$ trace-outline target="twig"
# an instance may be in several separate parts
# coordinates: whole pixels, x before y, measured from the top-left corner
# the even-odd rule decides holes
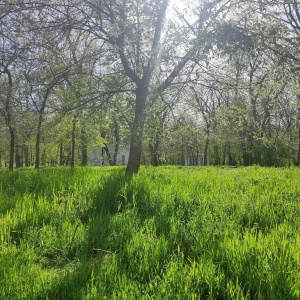
[[[91,251],[99,251],[111,254],[113,254],[113,252],[111,251],[101,249],[97,248],[93,248],[89,251],[93,252]]]

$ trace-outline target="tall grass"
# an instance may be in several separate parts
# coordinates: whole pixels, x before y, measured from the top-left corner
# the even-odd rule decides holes
[[[0,299],[204,299],[300,299],[300,169],[279,169],[254,167],[234,169],[219,168],[143,167],[138,175],[128,178],[124,177],[124,168],[77,168],[73,170],[64,168],[8,172],[0,172]]]

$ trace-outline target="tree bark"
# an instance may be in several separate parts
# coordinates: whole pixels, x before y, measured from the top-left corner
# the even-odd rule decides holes
[[[14,164],[14,158],[15,138],[15,130],[12,123],[12,100],[13,84],[11,72],[9,71],[8,67],[4,67],[4,73],[7,74],[8,78],[8,89],[6,101],[5,106],[5,117],[6,125],[8,126],[10,137],[10,149],[9,168],[11,170],[13,170]]]
[[[113,160],[113,159],[107,145],[105,145],[104,148],[107,158],[108,161],[110,166],[113,166],[114,165]]]
[[[83,166],[87,166],[88,164],[87,146],[87,144],[86,132],[83,128],[81,131],[81,154],[82,156],[81,161],[81,165]]]
[[[14,156],[15,140],[15,132],[13,128],[9,128],[10,136],[10,151],[9,168],[11,170],[13,170],[14,162]]]
[[[21,159],[19,151],[19,146],[16,146],[16,150],[17,148],[16,153],[15,160],[16,164],[16,168],[20,168],[21,166]]]
[[[149,146],[149,147],[151,155],[151,165],[154,166],[159,166],[160,163],[158,150],[159,148],[160,143],[158,134],[156,134],[155,140],[152,144],[150,141]]]
[[[219,166],[221,163],[221,161],[219,153],[219,149],[218,145],[214,145],[214,165],[215,165]]]
[[[131,138],[129,158],[126,170],[126,174],[131,174],[138,173],[141,161],[142,145],[142,141],[144,130],[145,118],[146,116],[145,111],[149,90],[150,82],[153,75],[159,54],[162,32],[167,8],[169,4],[169,0],[164,0],[156,2],[160,7],[157,13],[157,18],[155,24],[155,28],[151,50],[151,54],[147,63],[144,67],[142,79],[131,69],[123,51],[125,41],[123,36],[120,40],[119,51],[120,58],[126,75],[134,81],[137,87],[136,91],[135,112],[135,116],[132,129]]]
[[[24,149],[24,159],[25,167],[29,167],[29,149],[28,145],[25,144],[23,145]]]
[[[300,94],[298,94],[297,97],[298,101],[297,116],[297,121],[298,137],[298,150],[296,164],[298,166],[300,166]]]
[[[208,151],[210,140],[210,125],[211,124],[207,123],[206,136],[204,151],[204,166],[207,166],[208,164]]]
[[[126,170],[126,174],[131,174],[138,173],[140,166],[141,155],[142,149],[142,139],[144,130],[145,114],[146,101],[147,99],[149,86],[142,87],[138,87],[136,91],[136,97],[135,116],[132,130],[130,148],[129,158]]]
[[[62,166],[64,165],[63,150],[63,143],[60,143],[59,148],[59,165]]]
[[[30,144],[30,166],[34,166],[34,160],[35,162],[34,157],[32,147]]]
[[[299,166],[300,166],[300,124],[298,123],[298,146],[297,156],[296,165]]]
[[[36,136],[36,143],[35,148],[36,152],[35,163],[35,168],[38,169],[39,169],[40,165],[40,133],[41,127],[41,123],[39,120],[38,124]]]
[[[115,143],[115,147],[113,155],[113,165],[116,165],[117,161],[117,156],[119,151],[120,141],[120,134],[119,125],[117,121],[114,121],[114,127]]]
[[[151,165],[154,166],[159,166],[161,163],[160,155],[159,150],[163,136],[163,129],[165,121],[166,118],[168,113],[165,111],[162,115],[162,113],[163,112],[159,111],[155,114],[155,118],[157,121],[154,126],[155,126],[154,133],[153,133],[151,141],[149,143],[149,148],[151,155]]]
[[[77,115],[75,114],[73,118],[72,125],[71,143],[71,158],[70,165],[73,169],[75,165],[75,148],[76,140],[75,142],[76,136],[76,127],[77,119]]]
[[[237,165],[236,164],[236,163],[234,159],[233,158],[231,150],[231,143],[229,142],[228,141],[227,146],[228,158],[228,162],[229,166]]]
[[[40,144],[41,132],[41,128],[43,121],[46,104],[50,92],[54,86],[56,82],[57,81],[53,80],[46,90],[42,101],[40,109],[38,111],[39,116],[38,120],[36,138],[36,152],[35,167],[37,170],[40,166]]]

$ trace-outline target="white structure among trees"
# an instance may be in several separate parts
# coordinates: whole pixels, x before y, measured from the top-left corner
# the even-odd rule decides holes
[[[90,155],[89,159],[90,165],[95,166],[101,166],[99,165],[109,166],[110,164],[107,154],[104,148],[98,147],[93,147],[91,148],[90,149]],[[116,165],[125,165],[128,163],[129,155],[129,149],[123,146],[120,146],[117,153],[116,158]],[[107,147],[112,156],[114,152],[114,145],[108,145]]]
[[[185,166],[204,166],[204,156],[203,154],[201,155],[190,155],[185,157]],[[209,165],[209,156],[207,156],[207,165]]]

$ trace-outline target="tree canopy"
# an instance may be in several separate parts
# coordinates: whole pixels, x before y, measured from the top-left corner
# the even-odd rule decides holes
[[[186,157],[204,156],[204,164],[256,164],[272,166],[300,164],[300,103],[299,80],[300,7],[297,1],[200,0],[196,1],[153,0],[33,1],[28,2],[4,0],[0,6],[0,108],[1,126],[0,163],[10,168],[33,165],[38,168],[42,165],[87,165],[89,148],[93,146],[102,147],[112,165],[116,163],[116,154],[122,145],[130,149],[126,174],[137,173],[141,163],[157,165],[166,164],[184,164]],[[109,152],[108,144],[113,144],[114,153]]]

